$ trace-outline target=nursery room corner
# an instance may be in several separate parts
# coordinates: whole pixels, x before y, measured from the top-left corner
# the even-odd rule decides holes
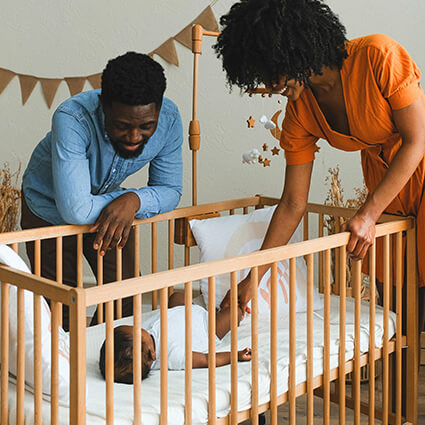
[[[0,23],[3,56],[0,65],[0,249],[0,424],[161,424],[273,425],[282,424],[425,424],[425,263],[423,189],[425,171],[425,105],[420,76],[425,67],[422,42],[425,2],[385,0],[187,0],[107,2],[58,2],[20,0],[3,2]]]

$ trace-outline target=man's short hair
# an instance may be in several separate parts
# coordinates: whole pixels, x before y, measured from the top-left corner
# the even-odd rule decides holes
[[[160,107],[166,87],[166,80],[162,66],[147,55],[134,52],[129,52],[110,60],[107,64],[102,74],[101,95],[103,102],[109,104],[113,102],[117,102],[128,105],[147,105],[153,103]]]

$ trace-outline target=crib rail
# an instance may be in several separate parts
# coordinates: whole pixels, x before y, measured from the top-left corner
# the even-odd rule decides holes
[[[82,269],[82,238],[89,226],[59,226],[0,235],[0,243],[9,243],[16,251],[19,243],[35,240],[35,275],[28,275],[0,265],[0,280],[2,284],[2,350],[1,405],[2,423],[7,423],[8,365],[8,300],[10,287],[17,286],[20,316],[18,328],[17,423],[23,423],[23,402],[25,378],[24,349],[22,326],[24,314],[22,295],[24,290],[34,292],[35,331],[34,336],[34,364],[40,364],[40,299],[43,295],[51,300],[52,324],[51,423],[58,423],[58,330],[61,304],[71,307],[70,337],[71,355],[70,424],[85,424],[86,359],[85,355],[86,307],[106,305],[104,318],[99,308],[98,322],[106,322],[106,423],[114,423],[113,321],[115,312],[120,309],[119,303],[114,307],[114,302],[129,296],[133,298],[134,314],[133,352],[134,363],[134,424],[142,422],[141,355],[142,299],[148,292],[159,293],[161,316],[161,340],[166,342],[168,296],[174,286],[183,284],[185,297],[186,332],[185,423],[192,424],[192,369],[191,310],[193,282],[207,277],[210,293],[209,304],[208,410],[210,424],[235,424],[249,418],[256,424],[260,413],[270,410],[271,424],[277,424],[277,406],[289,402],[289,424],[296,424],[297,397],[307,393],[307,424],[313,424],[314,395],[323,397],[323,421],[330,424],[330,403],[337,401],[339,405],[339,424],[347,423],[345,407],[354,409],[354,423],[358,424],[362,413],[367,413],[371,424],[378,417],[382,422],[400,424],[403,419],[416,424],[417,366],[417,312],[414,219],[384,216],[376,231],[376,241],[382,241],[383,250],[376,250],[376,243],[371,247],[369,256],[370,294],[370,329],[374,329],[376,256],[382,256],[384,275],[383,283],[384,337],[382,348],[375,348],[374,332],[370,332],[368,353],[360,353],[359,339],[361,302],[361,263],[353,262],[351,287],[346,287],[346,246],[350,234],[342,233],[325,236],[324,222],[325,216],[350,217],[355,211],[309,204],[304,219],[304,242],[202,264],[190,264],[190,246],[184,246],[184,267],[175,268],[174,242],[177,234],[175,223],[181,219],[186,221],[191,217],[212,212],[247,213],[250,209],[276,204],[278,200],[260,196],[184,208],[148,219],[135,221],[136,242],[134,252],[136,259],[133,278],[122,280],[120,265],[123,256],[117,250],[117,281],[103,286],[102,273],[102,257],[98,257],[97,287],[83,288]],[[253,290],[251,324],[252,363],[251,372],[251,409],[238,410],[238,360],[237,272],[251,267],[254,281],[258,281],[258,266],[271,264],[270,343],[270,401],[260,404],[259,383],[258,312],[258,293]],[[297,334],[295,308],[296,257],[304,257],[307,265],[308,292],[307,297],[307,357],[312,360],[313,346],[313,284],[318,280],[324,295],[324,327],[323,372],[317,377],[311,361],[306,364],[306,383],[297,383],[295,351]],[[217,418],[216,408],[215,301],[214,293],[216,276],[228,273],[231,277],[231,410],[226,418]],[[278,357],[277,335],[279,322],[276,293],[279,283],[277,263],[284,260],[289,260],[290,340],[288,390],[282,393],[279,388],[277,363]],[[340,336],[339,367],[330,367],[330,310],[332,253],[336,254],[335,272],[340,296]],[[77,253],[77,288],[71,288],[62,284],[62,265],[61,258],[63,237],[78,236]],[[57,282],[40,277],[41,240],[56,238],[57,254]],[[360,369],[367,364],[373,377],[378,359],[383,363],[382,381],[383,393],[382,403],[375,399],[375,379],[369,379],[369,403],[362,402],[360,396]],[[353,359],[345,361],[345,324],[346,294],[355,299],[355,342]],[[139,277],[141,248],[140,241],[144,224],[151,227],[152,273]],[[157,272],[157,226],[165,221],[167,230],[167,270]],[[168,397],[168,369],[161,366],[160,380],[161,384],[160,423],[165,424],[172,419],[167,417]],[[34,421],[37,425],[43,422],[41,411],[42,395],[40,367],[35,365]],[[393,298],[391,287],[393,283],[395,287],[396,334],[392,339],[388,338],[388,320]],[[407,364],[405,371],[410,392],[403,406],[402,379],[402,352],[406,352]],[[403,313],[401,305],[403,281],[406,288],[409,309]],[[402,253],[403,233],[406,237],[406,277],[403,273]],[[353,389],[350,395],[346,395],[346,375],[353,373]],[[168,346],[161,344],[161,364],[166,364]],[[310,239],[314,231],[320,238]],[[313,213],[318,220],[310,220]]]

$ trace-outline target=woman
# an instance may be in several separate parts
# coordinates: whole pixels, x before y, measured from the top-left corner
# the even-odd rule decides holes
[[[285,182],[282,196],[271,222],[261,250],[286,244],[303,216],[307,201],[317,139],[323,138],[336,148],[347,151],[361,150],[362,168],[369,195],[367,201],[342,228],[352,233],[346,250],[353,260],[363,259],[374,239],[376,221],[384,211],[401,215],[417,216],[419,285],[425,286],[425,204],[422,200],[425,175],[425,107],[423,91],[419,85],[420,71],[403,47],[386,35],[372,35],[348,41],[345,36],[345,28],[328,6],[317,0],[243,0],[233,6],[228,14],[221,18],[222,32],[214,48],[222,60],[229,84],[239,86],[242,90],[253,89],[262,84],[288,98],[281,139],[286,158]],[[240,304],[245,309],[251,293],[251,279],[249,274],[238,286]],[[259,280],[269,267],[264,266],[259,269]],[[230,296],[226,296],[221,306],[228,305]]]

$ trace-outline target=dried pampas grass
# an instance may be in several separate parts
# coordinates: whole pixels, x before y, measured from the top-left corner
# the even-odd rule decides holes
[[[18,178],[21,168],[20,163],[17,171],[13,173],[10,172],[9,166],[6,162],[0,172],[0,233],[14,231],[16,228],[18,220],[19,210],[21,195],[21,191],[16,188]]]
[[[339,174],[340,170],[338,166],[335,168],[329,168],[329,175],[325,181],[331,184],[325,202],[326,205],[345,208],[360,208],[366,200],[369,192],[364,184],[362,188],[355,188],[354,191],[357,197],[344,201],[344,194]],[[325,225],[329,235],[338,232],[343,222],[341,217],[336,217],[329,216],[325,218]],[[363,279],[361,293],[362,299],[369,299],[368,276],[363,274]],[[348,257],[346,265],[346,280],[348,289],[352,287],[351,276],[351,261]],[[332,272],[335,282],[335,258],[333,258],[332,265]]]

